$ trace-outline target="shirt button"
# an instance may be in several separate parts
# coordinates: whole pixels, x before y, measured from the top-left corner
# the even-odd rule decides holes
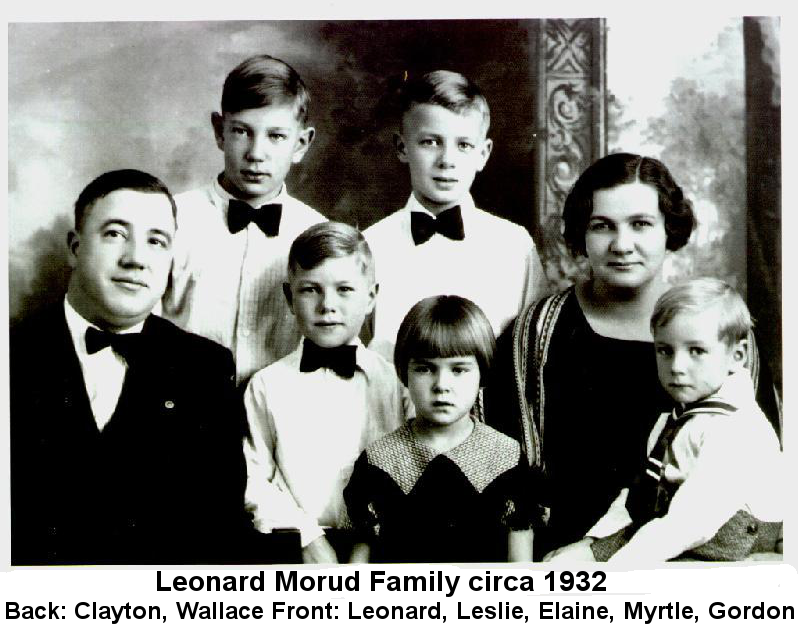
[[[243,337],[248,337],[250,334],[250,329],[248,328],[244,328],[241,333]]]
[[[173,401],[171,400],[166,400],[164,403],[164,407],[167,409],[173,409],[175,405]]]

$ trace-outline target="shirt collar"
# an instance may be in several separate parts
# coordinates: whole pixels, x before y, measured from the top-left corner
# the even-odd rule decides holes
[[[739,408],[747,406],[755,402],[755,393],[753,383],[750,372],[746,369],[740,368],[728,376],[722,384],[719,390],[708,399],[715,400],[728,403]]]
[[[373,352],[365,347],[358,337],[354,342],[349,344],[356,346],[356,366],[366,375],[367,379],[371,379],[371,375],[374,373],[376,360]],[[297,370],[301,360],[304,340],[305,336],[301,336],[298,346],[295,352]]]
[[[236,197],[232,195],[222,187],[218,176],[213,179],[213,182],[211,188],[211,193],[213,198],[214,204],[223,209],[226,215],[228,204],[231,199],[236,199]],[[288,197],[289,197],[285,183],[284,182],[278,194],[268,203],[274,203],[285,204]]]
[[[412,192],[404,208],[409,217],[410,212],[421,212],[433,216],[435,215],[422,205],[417,199]],[[473,199],[470,193],[468,193],[457,202],[460,206],[464,222],[467,220],[467,216],[472,212],[475,207]]]
[[[85,343],[85,338],[86,330],[90,327],[100,328],[94,325],[77,312],[69,302],[68,298],[64,297],[64,308],[67,325],[75,348],[79,356],[83,356],[88,355]],[[135,333],[141,332],[144,325],[144,320],[140,323],[118,332],[122,334]]]
[[[747,369],[740,369],[727,376],[717,391],[691,404],[677,404],[672,414],[674,418],[679,418],[685,413],[704,408],[712,412],[712,404],[716,403],[730,406],[737,409],[749,407],[756,403],[753,382]]]

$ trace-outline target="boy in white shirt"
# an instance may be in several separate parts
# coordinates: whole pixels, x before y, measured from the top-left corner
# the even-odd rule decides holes
[[[263,532],[281,528],[299,528],[305,562],[333,563],[350,555],[342,530],[348,524],[343,494],[357,456],[371,442],[401,425],[405,417],[402,389],[393,366],[357,340],[364,320],[374,307],[377,292],[371,251],[359,230],[341,223],[327,222],[310,227],[297,238],[290,249],[285,297],[304,339],[292,353],[253,375],[244,395],[251,440],[245,447],[248,461],[247,501],[254,512],[256,527]],[[290,500],[276,500],[273,489],[276,485]]]
[[[293,164],[302,161],[314,137],[314,128],[308,125],[309,94],[297,72],[283,61],[264,54],[245,60],[227,75],[222,93],[221,112],[214,112],[211,119],[218,148],[224,152],[224,170],[209,185],[176,196],[178,233],[175,244],[175,262],[163,303],[163,315],[187,330],[208,337],[233,351],[237,383],[243,383],[252,373],[291,352],[300,334],[282,296],[286,258],[291,243],[305,228],[327,219],[315,210],[289,195],[283,183]]]
[[[409,166],[412,192],[405,207],[364,231],[379,267],[380,303],[374,314],[371,347],[390,360],[400,322],[414,304],[424,298],[440,294],[455,294],[472,300],[483,310],[498,336],[523,306],[545,291],[547,282],[531,237],[523,227],[476,208],[469,191],[476,174],[485,166],[494,144],[487,136],[490,121],[489,107],[478,87],[461,74],[442,70],[429,73],[404,83],[400,99],[401,121],[395,142],[398,158]]]
[[[782,476],[780,444],[774,430],[755,401],[752,381],[744,366],[751,327],[750,313],[738,293],[719,279],[701,278],[676,286],[660,296],[650,322],[656,346],[659,380],[677,404],[673,412],[662,416],[649,436],[647,464],[631,488],[623,490],[606,515],[589,531],[585,539],[552,552],[546,559],[589,560],[647,563],[672,559],[740,560],[754,553],[779,551],[783,513],[782,500],[774,489]]]

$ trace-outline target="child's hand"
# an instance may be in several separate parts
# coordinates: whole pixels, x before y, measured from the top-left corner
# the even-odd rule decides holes
[[[354,545],[350,558],[349,563],[354,564],[359,564],[368,563],[370,558],[370,548],[368,544],[359,542]]]
[[[593,538],[586,538],[550,552],[543,559],[544,562],[578,562],[583,561],[595,562],[596,560],[591,548]]]
[[[338,560],[335,552],[325,536],[322,535],[308,545],[302,548],[302,557],[303,563],[337,564]]]

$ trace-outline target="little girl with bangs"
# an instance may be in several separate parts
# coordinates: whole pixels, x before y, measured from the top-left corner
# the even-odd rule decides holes
[[[400,428],[371,444],[360,456],[344,494],[348,513],[360,541],[352,553],[352,562],[469,562],[532,561],[532,505],[527,496],[533,494],[528,469],[517,442],[474,418],[471,413],[492,358],[495,342],[491,326],[481,309],[465,298],[454,296],[434,296],[418,302],[403,319],[398,333],[394,361],[400,380],[407,386],[416,415]]]

